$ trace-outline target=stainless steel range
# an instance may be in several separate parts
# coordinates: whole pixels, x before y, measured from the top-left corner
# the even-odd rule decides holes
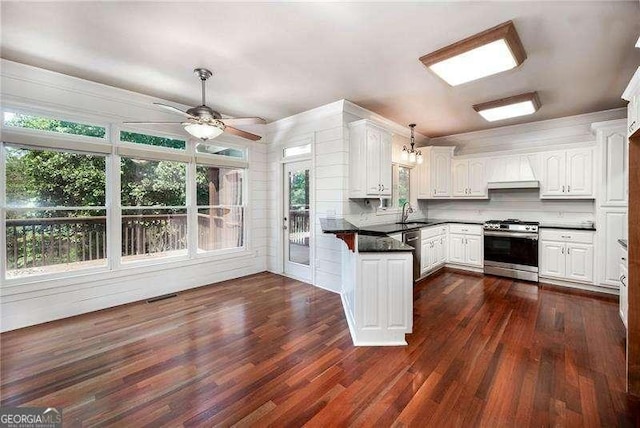
[[[527,222],[513,219],[505,220],[489,220],[484,225],[484,273],[538,282],[538,263],[538,222]]]

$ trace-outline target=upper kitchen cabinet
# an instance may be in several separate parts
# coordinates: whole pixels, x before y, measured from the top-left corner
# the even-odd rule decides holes
[[[349,177],[350,185],[349,198],[370,198],[391,197],[392,187],[392,133],[368,120],[360,120],[349,124],[349,145],[350,149],[349,158]]]
[[[542,154],[542,176],[540,182],[540,194],[541,198],[584,198],[582,199],[594,198],[593,171],[593,148],[586,149],[577,149],[565,151],[548,152]]]
[[[486,159],[454,159],[452,162],[452,195],[456,198],[488,198],[486,164]]]
[[[628,137],[636,136],[640,135],[640,68],[639,66],[622,96],[622,98],[628,101],[629,103],[627,107],[627,124],[628,122],[627,133]]]
[[[450,198],[452,193],[451,175],[451,164],[453,155],[454,147],[440,147],[433,146],[420,148],[423,154],[424,162],[416,167],[418,175],[418,199],[429,199]]]

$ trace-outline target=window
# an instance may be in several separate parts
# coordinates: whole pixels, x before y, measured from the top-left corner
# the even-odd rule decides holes
[[[394,198],[397,202],[397,207],[402,207],[404,203],[409,202],[410,200],[410,168],[402,166],[397,166],[397,181],[396,179],[397,186],[393,186],[394,188]],[[396,178],[396,174],[394,172],[394,178]]]
[[[120,140],[124,142],[162,147],[182,150],[186,150],[186,142],[182,140],[144,134],[126,131],[120,131]]]
[[[303,155],[307,155],[311,153],[311,144],[306,144],[308,145],[297,146],[284,148],[283,153],[284,157],[290,157]]]
[[[13,278],[34,275],[72,271],[90,267],[105,266],[107,259],[107,246],[105,197],[106,187],[105,157],[101,155],[75,153],[53,150],[43,150],[6,144],[4,148],[6,191],[6,278]]]
[[[240,149],[227,146],[223,146],[206,143],[198,143],[195,150],[199,153],[230,157],[232,158],[243,159],[245,158],[245,150]]]
[[[198,234],[198,252],[244,247],[244,184],[245,170],[238,168],[228,168],[198,165],[196,169]]]
[[[60,133],[102,138],[106,138],[106,128],[104,127],[66,121],[45,117],[14,112],[7,112],[5,111],[3,115],[3,125],[5,126]]]
[[[175,256],[187,255],[186,165],[186,163],[173,161],[158,161],[126,157],[121,157],[121,166],[122,245],[121,252],[123,262],[129,262]]]

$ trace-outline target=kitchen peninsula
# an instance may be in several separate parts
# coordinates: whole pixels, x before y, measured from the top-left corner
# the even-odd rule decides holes
[[[407,345],[405,335],[412,332],[413,318],[413,308],[412,247],[381,233],[362,231],[347,221],[340,219],[320,219],[323,232],[334,234],[347,245],[343,247],[342,260],[342,273],[343,283],[342,302],[353,343],[357,346],[392,346]]]

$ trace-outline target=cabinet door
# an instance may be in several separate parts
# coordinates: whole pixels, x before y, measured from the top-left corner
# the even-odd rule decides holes
[[[427,238],[421,241],[421,255],[420,253],[421,263],[420,271],[422,275],[427,272],[430,268],[430,257],[429,250],[430,242]]]
[[[458,263],[465,264],[465,256],[464,235],[450,234],[449,237],[449,261],[452,263]]]
[[[469,180],[469,161],[465,160],[454,160],[452,163],[452,178],[453,176],[452,185],[452,193],[454,197],[463,197],[468,196]]]
[[[552,241],[540,241],[540,255],[539,259],[540,263],[540,276],[560,278],[564,278],[566,268],[565,245],[564,243]]]
[[[543,196],[565,196],[566,186],[565,182],[566,176],[565,171],[566,161],[565,151],[560,152],[554,152],[544,153],[542,157],[543,171],[540,195]]]
[[[486,163],[484,159],[471,159],[468,163],[468,182],[469,194],[470,196],[479,197],[487,196],[488,192],[487,186],[486,169]]]
[[[623,208],[613,209],[602,210],[599,219],[599,229],[601,225],[604,232],[602,235],[597,247],[600,277],[600,282],[608,285],[615,286],[619,284],[620,273],[619,268],[619,246],[618,239],[623,239],[627,236],[625,232],[627,221],[626,209]]]
[[[383,132],[381,135],[380,154],[380,172],[381,196],[391,196],[392,188],[392,136]]]
[[[450,184],[451,178],[451,160],[449,152],[444,152],[434,151],[432,154],[432,165],[431,180],[433,187],[433,197],[447,197],[451,196]]]
[[[406,332],[411,332],[412,328],[413,313],[412,308],[412,297],[413,299],[412,287],[406,285],[412,283],[412,265],[410,259],[401,257],[386,257],[385,266],[384,270],[386,275],[385,282],[387,287],[383,296],[387,298],[381,299],[382,311],[386,311],[386,328],[389,330],[400,330]]]
[[[627,107],[628,135],[630,137],[639,129],[638,122],[640,118],[640,95],[637,95],[632,98]]]
[[[601,205],[612,206],[627,206],[627,195],[628,147],[625,134],[618,132],[605,135],[603,145],[603,164],[604,169],[603,198]]]
[[[380,183],[381,149],[382,144],[381,139],[382,135],[379,131],[368,128],[366,130],[366,193],[370,195],[378,195],[380,192]]]
[[[566,247],[566,278],[568,279],[587,282],[593,282],[593,266],[594,262],[593,251],[593,245],[570,243]]]
[[[566,156],[567,160],[567,171],[566,188],[568,196],[593,196],[593,149],[580,149],[568,151]]]
[[[465,263],[473,266],[482,267],[483,263],[482,249],[481,240],[481,236],[475,236],[465,235]]]
[[[442,265],[446,263],[447,257],[447,243],[446,236],[440,236],[437,240],[437,264]]]

